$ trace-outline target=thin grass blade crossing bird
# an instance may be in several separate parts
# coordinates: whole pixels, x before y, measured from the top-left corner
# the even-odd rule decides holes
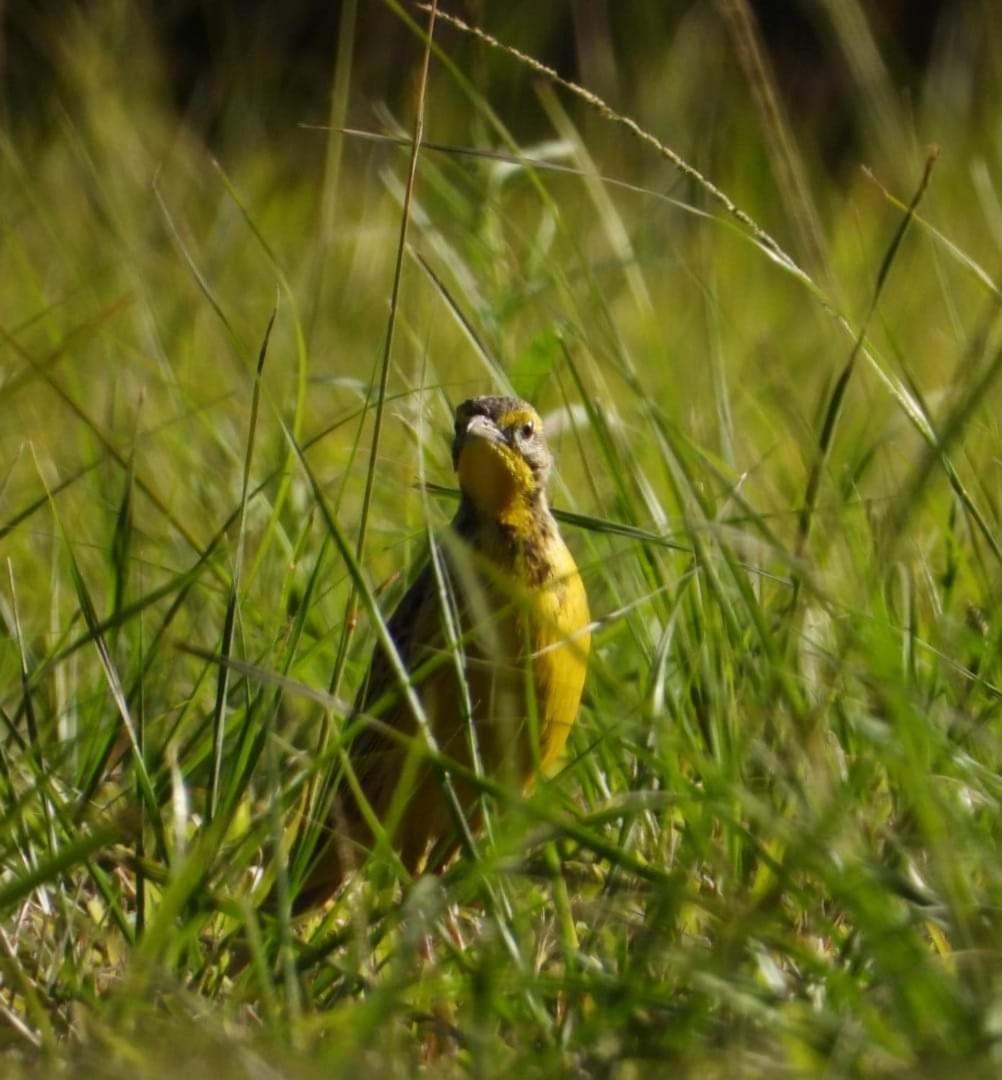
[[[388,630],[413,681],[440,752],[472,769],[477,761],[486,775],[524,790],[539,770],[545,774],[558,762],[579,709],[590,642],[588,600],[578,569],[547,506],[546,487],[552,461],[539,415],[531,405],[511,396],[483,396],[462,402],[456,410],[452,459],[461,491],[460,507],[440,547],[439,572],[429,559],[388,621]],[[408,746],[371,726],[355,737],[347,753],[362,794],[380,822],[397,819],[391,840],[410,873],[441,868],[457,848],[455,829],[440,775],[427,763],[408,760]],[[333,895],[375,842],[362,809],[342,780],[327,820],[327,838],[297,898],[298,909],[310,907]],[[356,706],[409,736],[417,732],[413,714],[399,692],[388,658],[378,644]],[[456,781],[456,791],[466,819],[476,827],[478,798],[472,785]],[[460,641],[459,663],[449,650],[443,584]]]

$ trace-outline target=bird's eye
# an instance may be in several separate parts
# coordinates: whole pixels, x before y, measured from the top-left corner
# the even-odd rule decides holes
[[[535,424],[531,421],[527,421],[520,426],[518,430],[519,437],[525,440],[531,438],[535,432]]]

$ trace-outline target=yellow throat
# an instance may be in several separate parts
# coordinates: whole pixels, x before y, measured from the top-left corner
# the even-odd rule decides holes
[[[464,445],[457,464],[457,472],[461,487],[474,504],[479,514],[486,518],[514,528],[516,532],[526,532],[532,522],[530,498],[536,484],[531,468],[516,451],[504,444],[479,437],[471,437]]]

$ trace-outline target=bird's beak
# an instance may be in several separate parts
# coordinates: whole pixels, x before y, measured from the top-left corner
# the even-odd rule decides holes
[[[501,443],[505,441],[502,433],[493,421],[484,415],[475,415],[467,423],[464,435],[464,442],[472,438],[480,438],[490,442]]]
[[[474,467],[474,462],[499,461],[507,459],[512,451],[505,436],[494,420],[487,416],[479,414],[469,418],[458,428],[453,447],[453,463],[458,473],[461,463],[461,459],[465,459],[468,467]]]

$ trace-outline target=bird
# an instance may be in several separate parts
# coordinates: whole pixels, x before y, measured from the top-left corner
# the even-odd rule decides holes
[[[580,572],[549,508],[546,490],[553,463],[541,418],[534,406],[514,396],[486,395],[463,401],[456,407],[451,457],[461,495],[457,512],[437,544],[439,559],[428,559],[386,623],[388,634],[410,678],[430,733],[441,755],[524,792],[558,765],[580,708],[590,645],[590,606]],[[384,645],[377,642],[355,704],[356,714],[377,716],[382,724],[363,726],[346,750],[357,786],[340,780],[322,831],[326,835],[298,893],[296,910],[310,910],[335,895],[375,842],[366,818],[373,814],[393,830],[390,841],[409,874],[443,868],[458,848],[455,805],[474,830],[479,820],[477,786],[455,777],[452,808],[439,770],[407,751],[414,739],[393,739],[388,728],[410,737],[418,733],[418,721]],[[367,812],[352,792],[363,794]]]

